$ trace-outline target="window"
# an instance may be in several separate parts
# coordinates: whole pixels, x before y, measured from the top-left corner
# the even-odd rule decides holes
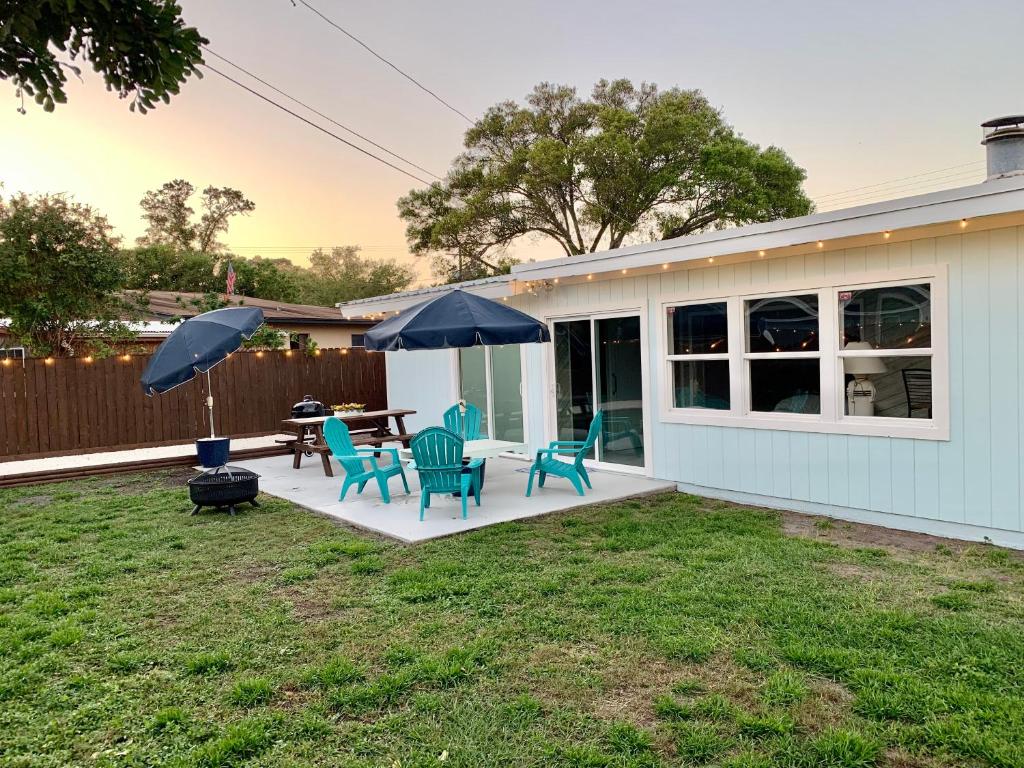
[[[947,317],[945,267],[903,269],[865,281],[816,285],[807,279],[784,293],[697,297],[687,302],[667,302],[663,307],[663,386],[661,411],[663,420],[699,424],[716,424],[789,430],[949,439]]]
[[[932,419],[931,286],[924,283],[852,290],[840,290],[837,296],[841,330],[840,353],[845,391],[844,416]]]
[[[364,347],[365,334],[361,334],[353,333],[351,337],[351,347],[357,348],[360,347]]]
[[[667,314],[668,359],[672,367],[673,408],[698,408],[729,411],[731,405],[728,345],[728,306],[726,301],[668,307]]]
[[[749,369],[750,409],[756,412],[771,412],[819,414],[821,407],[818,294],[798,295],[752,299],[745,302],[746,353]]]

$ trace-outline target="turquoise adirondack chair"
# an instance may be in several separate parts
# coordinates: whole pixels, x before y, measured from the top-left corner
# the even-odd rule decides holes
[[[466,413],[463,415],[458,404],[452,406],[444,412],[443,417],[444,427],[449,431],[460,436],[465,440],[476,440],[481,438],[482,422],[482,413],[478,407],[470,403],[466,403]]]
[[[479,467],[483,464],[482,459],[475,459],[463,465],[463,438],[441,427],[430,427],[418,433],[410,445],[414,461],[412,466],[418,471],[421,486],[420,521],[424,519],[425,509],[430,508],[430,495],[461,493],[462,518],[467,519],[467,497],[472,493],[478,507],[480,503]]]
[[[547,449],[539,449],[530,472],[526,496],[531,497],[535,474],[540,473],[538,484],[542,489],[548,474],[568,479],[573,485],[580,496],[584,495],[583,484],[592,489],[592,485],[583,463],[584,458],[594,446],[601,432],[603,419],[603,411],[599,411],[594,415],[585,441],[552,441]],[[573,462],[569,463],[558,459],[556,455],[574,456]]]
[[[371,447],[365,448],[357,448],[353,445],[347,424],[335,417],[331,417],[326,420],[323,430],[325,440],[332,453],[345,470],[345,476],[338,501],[343,501],[349,488],[357,483],[357,493],[361,493],[369,480],[376,479],[384,503],[390,503],[391,498],[388,483],[389,478],[400,475],[406,494],[411,492],[396,449]],[[391,455],[392,464],[380,466],[376,454],[387,453]]]

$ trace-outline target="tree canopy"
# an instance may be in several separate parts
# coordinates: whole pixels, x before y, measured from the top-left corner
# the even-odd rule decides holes
[[[445,179],[422,190],[413,190],[397,203],[414,253],[474,261],[490,273],[501,272],[500,260],[506,248],[519,238],[530,235],[553,240],[567,257],[622,246],[630,236],[672,238],[716,228],[806,214],[813,207],[801,187],[806,175],[780,147],[760,148],[741,137],[698,90],[658,90],[654,84],[634,85],[627,80],[598,81],[589,99],[580,98],[575,88],[542,83],[528,96],[526,106],[508,100],[493,107],[465,134],[465,151],[455,159]]]
[[[389,294],[407,289],[416,277],[411,268],[392,260],[363,258],[360,254],[358,246],[333,247],[330,251],[318,249],[310,255],[310,266],[302,285],[300,294],[304,303],[328,306],[354,299]]]
[[[191,75],[202,76],[197,66],[203,62],[201,46],[208,42],[196,29],[185,24],[178,3],[167,0],[18,0],[0,3],[0,79],[10,80],[19,95],[31,97],[47,111],[52,111],[57,103],[66,103],[66,71],[81,74],[75,60],[87,61],[104,79],[108,90],[116,92],[120,98],[132,97],[130,108],[145,113],[160,101],[167,103]]]
[[[0,315],[10,319],[10,333],[40,355],[64,356],[86,352],[100,354],[111,351],[111,342],[130,340],[134,335],[122,319],[128,309],[115,293],[123,286],[122,262],[117,242],[106,219],[87,206],[72,202],[61,196],[30,197],[22,193],[5,202],[0,198],[0,286]]]
[[[196,189],[191,183],[182,179],[175,179],[162,185],[159,189],[147,192],[140,202],[147,225],[146,233],[138,239],[140,245],[167,244],[182,250],[206,253],[214,253],[224,249],[217,237],[227,231],[231,218],[238,215],[246,215],[255,209],[255,203],[245,197],[243,193],[233,188],[208,186],[202,192],[202,214],[198,220],[194,220],[194,211],[189,202]]]

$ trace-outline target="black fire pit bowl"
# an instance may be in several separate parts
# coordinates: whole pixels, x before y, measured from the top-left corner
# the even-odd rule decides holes
[[[204,507],[212,507],[219,510],[226,508],[231,515],[235,515],[235,505],[247,502],[254,507],[259,507],[255,497],[259,494],[258,481],[260,475],[240,467],[222,466],[204,472],[188,481],[190,499],[194,506],[191,514],[196,514]]]

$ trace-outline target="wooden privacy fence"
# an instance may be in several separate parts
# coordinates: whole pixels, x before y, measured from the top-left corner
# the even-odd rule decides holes
[[[144,395],[138,382],[150,356],[134,355],[101,359],[73,358],[9,360],[0,365],[0,460],[93,451],[123,449],[184,442],[209,434],[205,401],[205,376],[198,377],[170,392],[152,397]],[[365,403],[370,410],[387,408],[385,355],[358,350],[322,350],[316,356],[295,352],[237,352],[211,371],[217,434],[236,437],[278,432],[280,421],[289,417],[292,405],[308,394],[328,405],[350,402]]]

